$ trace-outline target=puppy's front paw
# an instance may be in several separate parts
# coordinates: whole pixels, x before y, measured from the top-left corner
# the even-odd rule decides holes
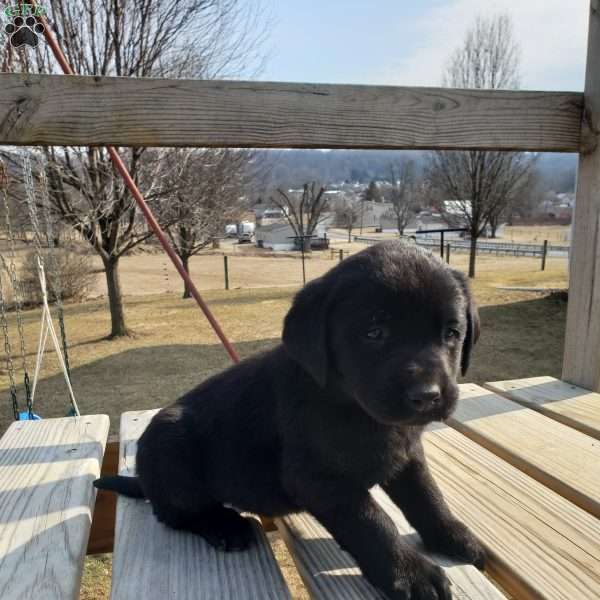
[[[424,542],[427,549],[433,552],[443,554],[449,557],[465,561],[472,564],[482,571],[485,564],[485,549],[469,529],[468,527],[458,520],[453,520],[434,533],[424,538]]]
[[[400,569],[394,585],[394,590],[390,597],[394,600],[452,600],[450,583],[442,569],[420,555],[415,553]]]

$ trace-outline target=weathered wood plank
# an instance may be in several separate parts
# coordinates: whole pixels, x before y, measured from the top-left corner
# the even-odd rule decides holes
[[[21,600],[27,598],[37,598],[62,600],[79,598],[79,588],[95,497],[95,490],[91,483],[98,477],[110,421],[106,415],[89,416],[13,423],[0,440],[0,597],[4,600]]]
[[[115,494],[111,492],[98,489],[87,549],[87,554],[112,553],[114,542],[114,533],[116,513],[116,506],[117,498]],[[101,469],[101,476],[118,474],[119,446],[118,438],[111,437],[107,442]]]
[[[600,292],[600,72],[600,0],[590,0],[590,10],[585,88],[585,106],[582,131],[582,149],[579,159],[575,208],[572,228],[569,277],[569,295],[563,364],[562,379],[590,390],[600,392]]]
[[[454,513],[468,524],[486,547],[489,555],[487,569],[492,577],[513,597],[521,600],[542,598],[547,600],[584,599],[594,600],[600,597],[600,521],[456,431],[448,427],[424,434],[425,448],[431,469]]]
[[[535,410],[595,438],[600,440],[600,394],[579,387],[548,376],[502,381],[489,382],[483,385],[488,389]]]
[[[0,74],[0,144],[37,145],[181,146],[283,148],[480,149],[548,151],[579,151],[582,94],[573,92],[510,91],[260,82],[176,80],[9,74]]]
[[[320,600],[383,600],[383,596],[364,578],[351,555],[341,549],[323,526],[308,513],[301,513],[276,520],[279,529],[293,557],[299,572],[312,598]],[[472,565],[460,565],[444,557],[430,555],[430,557],[444,567],[446,573],[453,585],[454,597],[464,600],[499,600],[505,596]],[[394,520],[405,541],[415,546],[420,544],[419,538],[408,524],[401,512],[381,490],[373,489],[374,496]]]
[[[112,600],[130,600],[137,597],[146,600],[173,598],[180,600],[212,600],[216,598],[223,600],[275,600],[291,598],[260,524],[256,522],[256,544],[244,552],[225,553],[214,550],[198,536],[169,529],[157,521],[153,515],[149,503],[119,496],[118,502],[113,561]],[[137,440],[156,411],[124,412],[121,420],[119,473],[127,475],[134,475],[136,444]]]
[[[473,384],[461,384],[461,395],[456,412],[448,421],[450,425],[540,482],[595,516],[600,518],[600,445],[595,439],[534,411]]]

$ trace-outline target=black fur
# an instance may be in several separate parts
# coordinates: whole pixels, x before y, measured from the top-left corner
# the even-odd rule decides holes
[[[452,516],[429,472],[420,439],[425,424],[449,417],[458,398],[456,378],[460,369],[466,371],[479,328],[476,309],[465,278],[427,252],[399,242],[385,242],[350,257],[298,293],[284,323],[283,344],[266,353],[244,361],[205,382],[156,415],[138,442],[137,481],[159,520],[171,526],[197,532],[219,548],[242,549],[253,539],[246,520],[230,507],[274,517],[305,509],[312,513],[355,558],[367,578],[393,599],[450,599],[449,584],[442,570],[403,543],[391,519],[371,498],[368,489],[380,483],[418,532],[427,548],[483,566],[484,550],[466,527]],[[119,478],[100,479],[96,486],[127,494],[132,484]]]

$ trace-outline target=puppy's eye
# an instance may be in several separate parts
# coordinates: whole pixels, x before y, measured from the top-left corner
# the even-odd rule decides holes
[[[460,336],[460,332],[456,329],[452,328],[448,328],[445,333],[444,336],[446,341],[452,341],[459,338]]]
[[[367,331],[366,336],[368,339],[373,340],[378,340],[383,338],[384,337],[384,333],[382,328],[377,327],[373,327]]]

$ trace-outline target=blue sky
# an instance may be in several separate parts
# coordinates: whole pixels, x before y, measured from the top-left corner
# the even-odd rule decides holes
[[[512,16],[516,39],[521,49],[522,89],[583,90],[589,0],[320,0],[269,0],[273,21],[270,38],[271,49],[266,67],[260,78],[264,80],[405,85],[439,85],[446,58],[461,41],[466,30],[476,14],[508,13]]]

